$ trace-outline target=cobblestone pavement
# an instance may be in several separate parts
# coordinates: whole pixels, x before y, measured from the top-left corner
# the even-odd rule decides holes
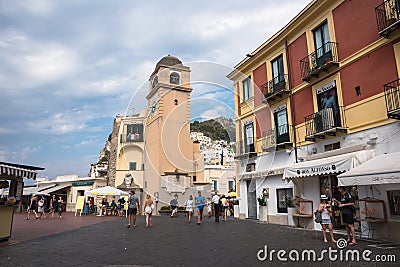
[[[398,248],[384,249],[373,247],[376,243],[359,240],[357,245],[338,250],[336,243],[322,243],[322,233],[283,226],[257,223],[253,221],[232,219],[227,222],[216,223],[211,219],[206,219],[202,225],[196,225],[195,220],[189,225],[182,216],[180,218],[154,217],[154,228],[144,228],[144,217],[138,217],[138,228],[126,228],[126,219],[124,218],[83,226],[79,228],[6,246],[0,247],[0,266],[54,266],[55,262],[57,266],[209,266],[275,266],[280,265],[289,266],[354,266],[399,266],[400,252]],[[342,261],[330,261],[327,252],[324,256],[324,263],[310,261],[292,262],[288,256],[290,250],[295,249],[299,251],[301,257],[303,250],[315,249],[319,258],[321,250],[330,248],[336,250],[333,255],[345,254],[349,249],[357,250],[360,254],[367,249],[373,251],[369,256],[372,260],[377,254],[387,255],[392,254],[396,256],[397,263],[389,263]],[[288,262],[278,261],[277,252],[273,253],[273,261],[268,260],[262,261],[257,260],[257,252],[266,246],[269,252],[284,249],[288,254],[280,256],[288,257]],[[260,252],[261,258],[265,254]]]

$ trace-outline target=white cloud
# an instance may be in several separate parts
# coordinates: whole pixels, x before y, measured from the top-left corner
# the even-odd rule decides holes
[[[202,113],[201,113],[200,117],[201,117],[206,120],[209,119],[218,118],[216,117],[226,116],[229,111],[227,107],[225,106],[217,106],[213,108]]]

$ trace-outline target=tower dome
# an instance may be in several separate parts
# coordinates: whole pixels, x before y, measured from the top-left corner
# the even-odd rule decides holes
[[[168,66],[166,67],[174,66],[179,65],[177,66],[182,66],[182,61],[176,57],[169,55],[167,55],[160,59],[156,65],[155,69],[153,73],[157,72],[158,68],[161,66]]]

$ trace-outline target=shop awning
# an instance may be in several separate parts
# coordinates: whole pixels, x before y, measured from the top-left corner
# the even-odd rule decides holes
[[[40,170],[44,170],[44,168],[40,167],[31,166],[18,164],[4,162],[0,162],[0,174],[1,178],[14,177],[25,177],[31,179],[36,179],[37,171]]]
[[[338,176],[338,183],[343,186],[360,185],[383,184],[387,184],[400,183],[400,167],[399,162],[400,156],[400,152],[396,152],[394,153],[379,155],[369,160],[357,167],[345,173]]]
[[[51,188],[38,192],[41,194],[49,194],[65,188],[71,186],[69,185],[57,185],[59,186],[51,187]]]
[[[351,169],[359,165],[372,157],[372,151],[367,150],[365,151],[361,151],[349,153],[344,154],[330,157],[307,161],[295,164],[290,167],[285,169],[283,177],[284,179],[288,179],[300,177],[314,176],[332,174],[337,174],[342,173]]]
[[[249,179],[266,177],[276,175],[283,175],[285,167],[293,165],[294,159],[294,152],[292,157],[288,157],[285,151],[282,152],[270,153],[259,157],[259,162],[256,166],[256,170],[249,172],[244,172],[239,178],[244,180]]]
[[[56,185],[54,184],[44,187],[36,187],[38,186],[30,187],[24,187],[23,191],[23,195],[26,196],[28,196],[34,194],[39,195],[44,194],[41,192],[47,189],[52,188]]]

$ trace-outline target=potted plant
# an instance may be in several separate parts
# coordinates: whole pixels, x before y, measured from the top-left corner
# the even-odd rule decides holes
[[[262,194],[261,196],[257,198],[259,205],[259,221],[263,222],[267,222],[268,220],[268,213],[267,204],[267,200]]]
[[[239,218],[239,200],[237,199],[235,200],[234,201],[234,218]]]
[[[293,214],[295,214],[297,209],[295,208],[294,203],[292,197],[288,196],[286,196],[285,199],[285,203],[287,207],[288,215],[288,225],[293,226],[295,226],[296,225],[293,218]]]

